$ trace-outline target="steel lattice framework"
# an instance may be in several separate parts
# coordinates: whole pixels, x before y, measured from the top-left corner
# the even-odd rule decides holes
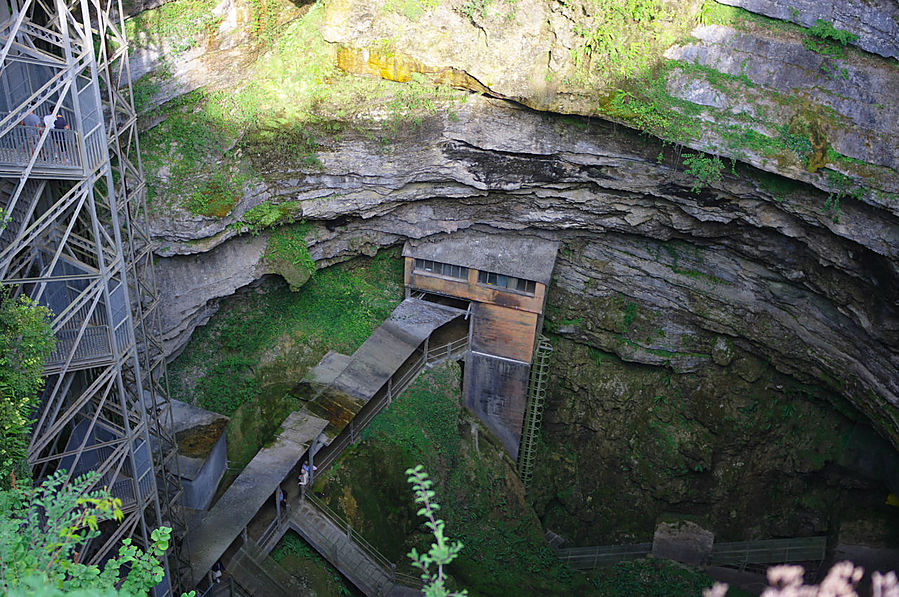
[[[165,563],[167,578],[155,591],[166,596],[185,574],[180,488],[163,349],[158,340],[158,301],[146,215],[146,191],[141,165],[121,0],[1,0],[0,5],[0,155],[0,279],[15,295],[24,294],[50,308],[57,347],[46,364],[46,388],[34,424],[28,457],[37,480],[61,468],[73,476],[92,470],[100,474],[96,486],[105,486],[122,501],[125,521],[111,526],[83,552],[83,561],[101,562],[127,536],[146,546],[152,530],[162,525],[175,527],[175,554]]]

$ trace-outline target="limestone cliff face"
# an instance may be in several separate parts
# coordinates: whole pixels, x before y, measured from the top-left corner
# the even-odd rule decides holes
[[[840,12],[800,7],[805,26],[822,17],[859,33],[855,44],[875,55],[849,49],[840,58],[807,50],[801,33],[752,24],[690,26],[690,37],[657,49],[665,65],[652,84],[665,93],[650,113],[639,90],[614,80],[583,78],[575,57],[584,25],[574,4],[528,0],[494,5],[468,15],[460,2],[439,3],[418,21],[356,0],[331,0],[322,30],[344,67],[404,80],[414,71],[482,93],[420,122],[392,128],[375,114],[334,134],[313,125],[321,168],[303,167],[279,160],[258,164],[236,207],[223,218],[196,216],[177,210],[157,214],[155,222],[165,344],[174,356],[216,309],[216,301],[274,270],[264,256],[271,229],[251,237],[236,226],[249,210],[264,203],[279,207],[283,222],[305,220],[309,251],[319,267],[413,239],[461,229],[519,230],[561,241],[546,323],[558,342],[558,385],[548,414],[550,442],[558,448],[570,440],[580,446],[576,461],[587,463],[594,448],[611,462],[620,453],[605,449],[610,430],[597,422],[630,392],[654,393],[647,384],[632,384],[634,368],[576,378],[591,350],[627,367],[648,367],[658,387],[669,373],[700,384],[684,403],[712,409],[695,415],[699,426],[678,457],[654,463],[672,470],[659,490],[668,504],[696,498],[682,467],[716,468],[713,436],[734,430],[717,424],[742,397],[755,392],[790,403],[783,381],[817,387],[823,399],[840,406],[845,399],[895,446],[899,446],[899,272],[899,152],[899,78],[890,2],[865,4],[871,15],[862,25]],[[198,85],[228,86],[225,71],[195,67],[254,47],[239,31],[218,29],[215,42],[182,56],[175,68],[191,72],[160,91],[161,98]],[[557,505],[585,520],[605,514],[588,504],[589,482],[579,496],[559,495],[566,476],[584,473],[570,462],[540,473],[547,487],[539,502],[547,518]],[[734,159],[701,186],[684,165],[684,145]],[[728,454],[724,465],[700,482],[710,486],[739,478],[738,453]],[[809,458],[786,450],[778,456],[784,474],[808,472]],[[777,2],[741,2],[747,9],[787,19]],[[827,428],[843,434],[847,423],[832,420]],[[841,198],[839,217],[824,208]],[[684,3],[685,14],[699,10],[698,3]],[[659,133],[667,143],[630,127]],[[812,467],[821,471],[831,452]],[[762,479],[748,493],[765,491]],[[729,512],[713,514],[722,526]],[[640,423],[628,414],[621,425]],[[751,449],[765,452],[761,439]]]
[[[475,226],[527,231],[561,239],[566,246],[554,277],[555,288],[578,297],[583,309],[597,309],[612,297],[623,296],[658,315],[657,332],[622,344],[616,324],[580,331],[582,341],[632,360],[689,371],[708,361],[720,337],[772,362],[779,370],[839,389],[893,438],[897,438],[897,366],[896,257],[899,246],[896,215],[860,202],[846,203],[839,225],[821,210],[825,195],[806,185],[778,201],[765,187],[766,175],[742,166],[711,188],[691,192],[692,178],[680,169],[677,154],[624,128],[595,120],[575,120],[474,98],[458,111],[457,121],[438,116],[397,138],[394,150],[385,156],[376,142],[348,135],[319,152],[324,173],[271,171],[263,174],[270,182],[253,200],[283,204],[298,218],[322,223],[308,239],[313,258],[322,265],[412,238]],[[264,237],[223,239],[236,233],[220,221],[219,246],[204,254],[159,260],[158,271],[164,289],[173,289],[164,301],[172,351],[182,344],[210,299],[229,294],[266,270],[259,264]],[[190,251],[192,246],[180,244],[194,226],[191,221],[171,221],[156,233],[170,252]]]

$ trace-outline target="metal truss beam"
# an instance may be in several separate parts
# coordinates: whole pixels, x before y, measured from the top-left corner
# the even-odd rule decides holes
[[[99,562],[127,536],[146,547],[152,530],[161,525],[174,527],[175,548],[165,563],[167,580],[154,590],[157,596],[171,595],[189,568],[182,541],[185,531],[180,502],[181,489],[163,348],[159,340],[160,324],[151,239],[146,221],[147,207],[130,76],[124,18],[120,0],[10,0],[7,19],[0,26],[0,169],[5,177],[0,180],[0,283],[51,308],[57,348],[46,366],[47,386],[34,420],[28,458],[38,479],[64,468],[71,479],[88,471],[97,472],[96,486],[104,486],[123,501],[124,523],[111,526],[86,549],[83,561]],[[21,129],[24,117],[29,113],[63,115],[74,131],[73,144],[63,145],[50,129]]]

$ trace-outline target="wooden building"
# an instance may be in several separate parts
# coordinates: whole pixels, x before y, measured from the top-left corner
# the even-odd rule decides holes
[[[421,241],[408,241],[404,248],[406,293],[469,310],[469,350],[465,359],[464,389],[466,404],[503,442],[509,453],[516,457],[526,405],[529,374],[537,339],[542,326],[547,287],[550,281],[559,243],[533,237],[511,234],[490,234],[466,231]]]

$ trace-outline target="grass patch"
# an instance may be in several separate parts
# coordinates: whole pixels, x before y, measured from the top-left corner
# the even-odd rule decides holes
[[[592,576],[594,585],[600,594],[607,597],[651,597],[696,596],[702,594],[703,589],[710,587],[713,583],[711,578],[699,571],[677,563],[666,560],[643,559],[630,562],[624,562],[608,567],[599,568]],[[727,595],[738,596],[737,592],[729,591]]]

